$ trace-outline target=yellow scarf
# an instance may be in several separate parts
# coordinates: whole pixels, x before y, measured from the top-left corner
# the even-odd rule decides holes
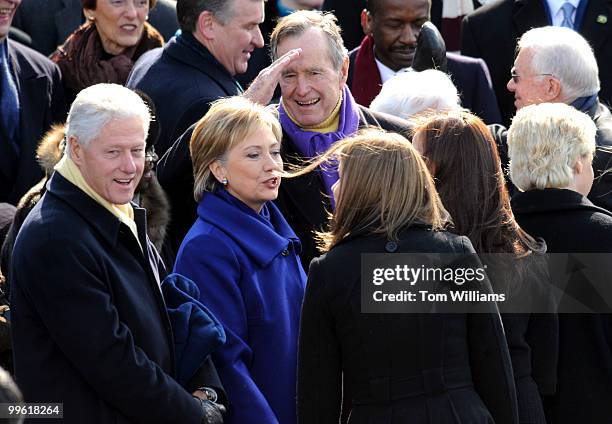
[[[103,198],[91,188],[91,187],[84,179],[80,170],[72,160],[65,154],[60,161],[55,165],[54,169],[61,175],[89,196],[115,216],[129,228],[140,245],[136,224],[134,220],[134,212],[130,203],[122,205],[113,204]]]
[[[342,102],[343,95],[341,91],[338,102],[329,117],[322,122],[318,124],[310,126],[301,126],[296,120],[290,113],[288,109],[284,108],[287,115],[297,126],[304,130],[315,132],[323,133],[327,133],[337,131],[339,124],[339,114]]]

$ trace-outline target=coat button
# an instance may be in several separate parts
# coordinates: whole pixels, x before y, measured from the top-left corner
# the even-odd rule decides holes
[[[286,248],[285,251],[284,249],[281,253],[282,256],[288,256],[289,252]]]
[[[397,243],[392,241],[390,241],[385,244],[385,251],[391,253],[396,251],[398,247]]]

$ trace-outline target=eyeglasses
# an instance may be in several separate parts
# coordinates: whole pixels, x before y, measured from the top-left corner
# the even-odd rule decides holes
[[[519,83],[520,79],[521,76],[517,74],[515,70],[513,68],[511,71],[511,77],[514,83],[517,84]],[[553,74],[547,73],[541,73],[539,74],[533,74],[528,76],[554,76]]]

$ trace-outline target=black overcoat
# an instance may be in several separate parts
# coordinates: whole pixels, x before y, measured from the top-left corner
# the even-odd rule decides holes
[[[349,423],[357,424],[494,423],[518,423],[517,407],[509,355],[498,313],[466,314],[361,314],[361,253],[409,252],[474,253],[468,238],[440,231],[435,233],[426,227],[414,226],[401,233],[397,244],[378,236],[355,237],[343,242],[324,255],[312,261],[302,311],[298,361],[298,424],[338,423],[342,395],[353,404]],[[343,372],[345,388],[341,387]]]
[[[604,424],[609,423],[612,416],[612,316],[608,314],[559,314],[559,357],[556,395],[543,399],[548,424],[570,424],[581,423]],[[529,190],[515,195],[512,200],[512,208],[519,225],[533,237],[542,237],[546,242],[549,253],[612,253],[612,213],[604,209],[594,206],[588,199],[576,192],[564,189]]]
[[[27,402],[63,402],[65,423],[200,423],[202,412],[199,402],[173,379],[175,366],[173,334],[159,284],[159,257],[146,235],[144,209],[135,208],[135,220],[138,226],[139,243],[126,225],[82,191],[55,172],[48,184],[48,190],[28,216],[16,239],[11,266],[12,282],[12,330],[16,380]],[[211,367],[212,379],[203,379],[197,384],[219,387],[218,377]]]

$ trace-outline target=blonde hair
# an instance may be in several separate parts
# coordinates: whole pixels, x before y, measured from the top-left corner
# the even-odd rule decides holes
[[[331,219],[328,232],[317,233],[317,240],[320,250],[325,251],[329,250],[350,234],[361,233],[384,235],[389,240],[398,240],[399,232],[414,223],[422,223],[430,226],[436,230],[444,228],[450,219],[439,198],[432,178],[422,158],[409,141],[400,135],[376,129],[366,129],[354,136],[338,141],[325,153],[312,161],[309,165],[288,177],[303,175],[329,163],[339,158],[342,176],[336,201],[336,211]]]
[[[197,202],[201,199],[205,191],[211,192],[215,190],[219,183],[213,175],[209,166],[218,159],[223,163],[226,159],[226,153],[243,141],[258,128],[267,127],[272,131],[276,139],[280,142],[282,137],[282,130],[274,109],[257,104],[243,97],[235,96],[218,100],[212,103],[208,112],[196,123],[189,145],[194,175],[194,197]]]
[[[596,148],[595,139],[597,128],[590,117],[572,107],[562,103],[544,103],[521,108],[516,114],[508,131],[507,139],[510,162],[510,176],[513,183],[521,190],[552,188],[563,188],[568,186],[572,180],[574,166],[580,158],[588,155],[592,158]]]

